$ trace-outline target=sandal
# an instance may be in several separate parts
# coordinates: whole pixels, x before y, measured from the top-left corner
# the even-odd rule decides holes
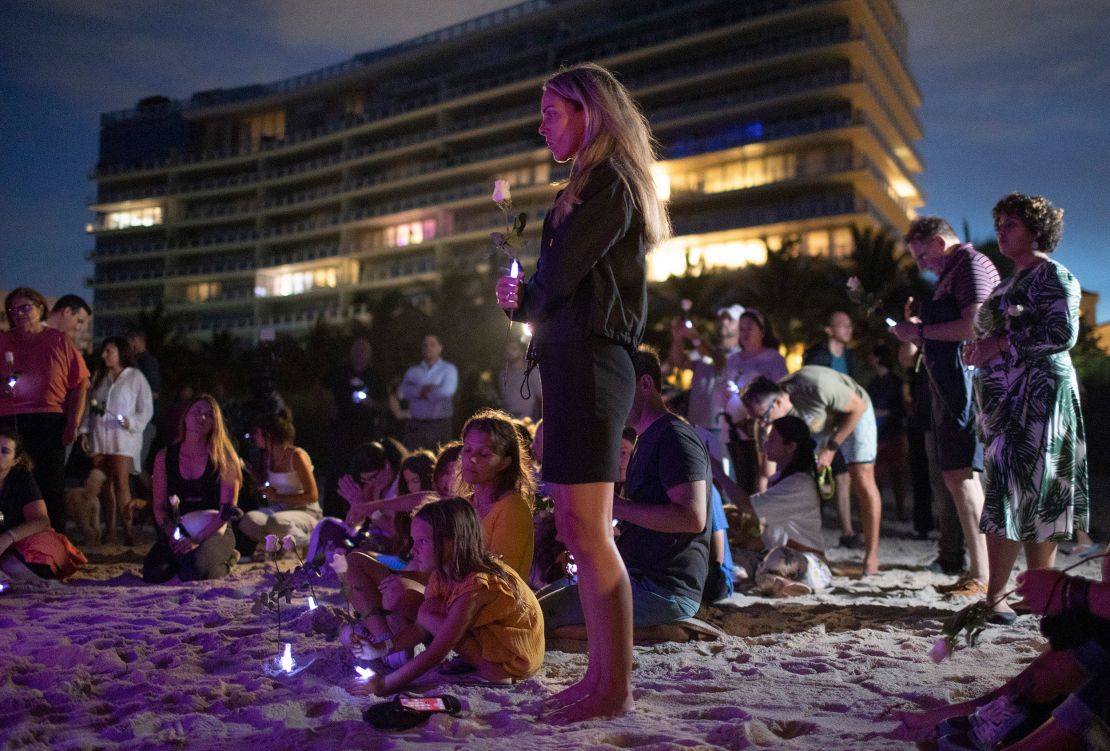
[[[407,730],[423,723],[433,714],[444,713],[456,716],[461,712],[461,704],[456,697],[447,695],[420,697],[407,694],[399,694],[391,700],[373,705],[363,712],[363,719],[379,730]]]

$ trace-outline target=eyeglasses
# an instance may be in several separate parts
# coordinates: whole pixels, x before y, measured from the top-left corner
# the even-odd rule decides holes
[[[31,303],[26,303],[24,304],[11,306],[7,310],[9,316],[14,315],[27,315],[35,306]]]

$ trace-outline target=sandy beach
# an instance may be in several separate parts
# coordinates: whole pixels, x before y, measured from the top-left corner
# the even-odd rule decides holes
[[[386,734],[361,721],[361,713],[374,699],[351,695],[343,686],[355,676],[353,658],[327,634],[328,608],[344,608],[335,574],[329,571],[316,587],[322,609],[309,613],[303,594],[283,609],[283,640],[291,642],[297,666],[312,662],[294,676],[269,677],[263,669],[280,651],[274,615],[252,613],[253,597],[272,581],[273,564],[241,564],[226,580],[157,586],[143,584],[138,575],[142,549],[110,545],[88,549],[91,564],[69,584],[38,590],[15,589],[0,595],[0,746],[4,749],[354,749],[477,748],[578,749],[913,748],[894,734],[893,710],[927,707],[984,693],[1028,662],[1044,647],[1034,616],[1022,616],[1013,627],[992,627],[976,646],[937,666],[927,657],[946,616],[968,602],[944,600],[933,588],[952,579],[926,571],[935,554],[935,542],[912,540],[907,524],[885,525],[881,575],[864,579],[837,576],[830,592],[787,600],[739,596],[699,614],[729,633],[722,639],[636,646],[634,681],[637,708],[621,718],[560,728],[537,719],[542,700],[578,678],[586,664],[578,644],[552,643],[540,674],[509,689],[430,673],[412,691],[458,696],[464,708],[460,716],[436,715],[417,729]],[[832,563],[849,563],[854,553],[835,548],[835,531],[825,530]],[[1098,564],[1085,562],[1077,571],[1096,578]],[[1062,554],[1061,567],[1078,560]],[[295,561],[278,562],[287,571]]]

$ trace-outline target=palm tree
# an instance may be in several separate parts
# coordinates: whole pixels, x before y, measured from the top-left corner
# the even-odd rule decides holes
[[[160,356],[164,350],[181,343],[182,337],[178,325],[180,321],[180,315],[166,313],[163,301],[159,301],[154,307],[149,309],[143,308],[129,323],[130,328],[141,331],[146,335],[147,348],[156,356]]]

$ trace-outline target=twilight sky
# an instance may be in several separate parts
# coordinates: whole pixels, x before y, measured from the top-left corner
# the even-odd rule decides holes
[[[83,228],[92,215],[84,208],[95,187],[86,177],[96,162],[100,112],[131,108],[141,98],[159,93],[180,100],[199,90],[276,81],[347,60],[355,54],[376,49],[516,2],[509,0],[191,0],[6,0],[0,4],[0,143],[0,227],[0,289],[28,284],[51,296],[73,291],[92,295],[80,285],[93,269],[83,256],[94,244]],[[926,136],[918,145],[927,170],[918,178],[928,200],[922,211],[947,216],[958,229],[966,218],[974,240],[991,236],[990,207],[1011,190],[1044,194],[1066,210],[1064,239],[1055,256],[1078,276],[1085,289],[1103,293],[1098,319],[1110,320],[1110,263],[1100,259],[1110,228],[1105,192],[1110,192],[1110,16],[1104,3],[1079,0],[899,0],[911,33],[910,65],[925,101],[918,113]]]

